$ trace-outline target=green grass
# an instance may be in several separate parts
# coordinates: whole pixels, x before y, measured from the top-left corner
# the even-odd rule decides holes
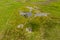
[[[30,11],[28,9],[25,8],[26,6],[31,6],[34,7],[34,6],[38,6],[39,7],[39,11],[41,11],[41,12],[47,12],[47,13],[50,13],[51,15],[49,15],[54,17],[60,18],[60,1],[57,2],[53,2],[47,5],[41,5],[41,4],[32,4],[30,2],[39,2],[40,0],[36,0],[36,1],[35,0],[30,0],[31,1],[25,2],[24,4],[23,2],[17,2],[13,0],[0,0],[0,36],[2,36],[0,37],[1,40],[18,40],[19,38],[20,40],[42,40],[42,38],[40,37],[41,36],[40,32],[41,33],[41,31],[43,31],[43,34],[45,32],[45,35],[42,35],[45,40],[60,40],[60,31],[59,31],[60,30],[60,23],[56,24],[56,26],[53,26],[53,23],[52,22],[48,22],[47,24],[44,25],[44,24],[41,24],[41,22],[44,22],[44,20],[47,22],[47,20],[49,20],[50,17],[44,18],[44,19],[40,19],[38,16],[37,18],[33,18],[33,20],[30,21],[31,23],[29,24],[29,21],[28,24],[26,26],[29,26],[29,25],[32,26],[33,29],[35,30],[31,33],[30,34],[25,31],[25,28],[24,29],[19,29],[17,27],[17,25],[23,23],[23,24],[26,22],[30,19],[25,18],[20,16],[18,12],[20,9],[27,12],[27,11]],[[59,20],[60,20],[60,19],[53,19],[53,22],[59,21],[60,22]],[[47,28],[43,27],[44,26],[48,24],[48,26],[51,26],[51,27],[46,27]],[[40,23],[41,25],[39,27],[36,26]],[[39,27],[41,28],[41,31],[39,30]],[[45,1],[45,0],[41,0],[41,1]],[[10,37],[6,37],[6,35]],[[45,31],[43,29],[46,29]],[[48,23],[50,23],[49,25]],[[37,29],[38,28],[38,30]],[[3,37],[1,38],[1,37]],[[51,23],[52,23],[52,24]],[[50,24],[51,24],[51,25]],[[52,27],[53,26],[53,27]],[[37,28],[36,27],[37,27]],[[52,28],[51,28],[52,27]],[[37,30],[37,31],[36,31]],[[22,38],[23,37],[23,38]],[[21,39],[20,38],[21,38]]]
[[[56,16],[60,16],[60,2],[53,2],[49,4],[44,6],[45,5],[41,6],[40,6],[43,12],[44,11],[50,13]]]

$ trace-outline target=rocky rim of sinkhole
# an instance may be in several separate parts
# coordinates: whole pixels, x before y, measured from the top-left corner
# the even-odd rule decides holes
[[[29,9],[29,12],[24,12],[24,11],[21,11],[19,10],[19,12],[18,12],[20,16],[30,19],[32,16],[34,19],[35,17],[47,17],[50,13],[44,13],[44,12],[40,12],[38,11],[34,14],[32,13],[33,10],[38,10],[39,9],[38,7],[34,6],[34,8],[30,6],[26,6],[27,9]],[[25,28],[26,31],[29,33],[32,33],[32,28],[28,28],[29,27]],[[19,25],[17,25],[17,28],[24,28],[24,26],[25,24],[19,24]],[[33,16],[33,15],[35,15]]]
[[[40,11],[39,13],[38,7],[34,6],[35,8],[28,6],[25,8],[29,9],[29,12],[27,12],[19,11],[20,16],[23,16],[28,18],[33,17],[31,16],[36,17],[45,17],[49,15],[51,13],[41,12]],[[35,14],[32,13],[33,10],[38,10],[36,13],[35,11]],[[34,16],[33,16],[33,15],[34,15]]]

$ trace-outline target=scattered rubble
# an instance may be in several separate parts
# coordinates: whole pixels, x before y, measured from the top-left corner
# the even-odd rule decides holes
[[[32,10],[36,10],[40,9],[36,6],[32,7],[28,6],[25,8],[27,8],[31,11],[27,12],[19,11],[19,13],[22,17],[23,16],[27,18],[30,18],[32,15]],[[34,15],[33,13],[34,17],[38,17],[36,16],[41,17],[45,16],[45,17],[49,15],[49,13],[39,12],[41,11],[36,11]]]

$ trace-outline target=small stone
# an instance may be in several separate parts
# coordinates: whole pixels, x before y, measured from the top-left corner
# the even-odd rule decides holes
[[[27,13],[21,12],[19,10],[19,14],[23,16]]]
[[[35,17],[40,16],[38,17],[47,16],[49,15],[46,13],[37,13],[36,12]]]
[[[32,13],[28,12],[27,14],[28,18],[32,16]]]
[[[32,15],[32,13],[30,12],[19,12],[20,15],[25,17],[30,18]]]
[[[26,31],[29,33],[33,32],[32,31],[32,29],[30,28],[26,28]]]
[[[16,27],[19,28],[23,28],[24,25],[22,24],[20,24]]]
[[[26,6],[28,7],[25,8],[32,9],[34,8],[32,7]]]
[[[26,8],[30,9],[30,12],[35,8],[27,6]]]

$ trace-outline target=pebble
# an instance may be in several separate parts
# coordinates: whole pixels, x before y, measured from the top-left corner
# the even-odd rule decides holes
[[[22,24],[20,24],[16,27],[19,28],[23,28],[24,25]]]
[[[26,28],[26,31],[29,33],[33,32],[32,31],[32,29],[30,28]]]

